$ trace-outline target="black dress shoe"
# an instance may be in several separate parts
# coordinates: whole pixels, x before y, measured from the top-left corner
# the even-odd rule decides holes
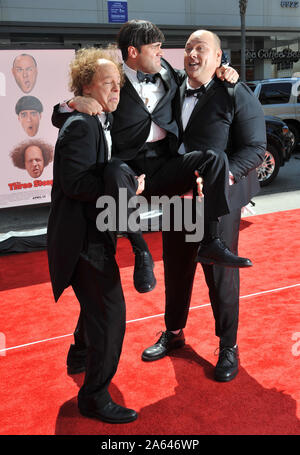
[[[147,361],[152,361],[157,360],[163,358],[167,353],[173,349],[179,348],[185,345],[185,340],[183,331],[182,329],[178,335],[171,333],[173,332],[167,331],[163,332],[159,339],[155,344],[148,348],[143,351],[142,356],[142,360]]]
[[[251,261],[247,258],[237,256],[231,252],[223,242],[219,238],[215,238],[210,242],[206,244],[201,244],[198,251],[196,261],[205,264],[213,265],[212,264],[228,267],[237,268],[249,267],[253,265]]]
[[[86,369],[87,352],[88,352],[87,348],[78,348],[75,344],[71,344],[67,357],[67,372],[69,375],[78,374],[85,371]]]
[[[215,368],[214,375],[215,380],[219,382],[228,382],[235,378],[238,373],[239,360],[238,351],[238,347],[220,347],[219,358]]]
[[[90,409],[85,408],[81,406],[79,408],[80,413],[84,416],[98,419],[105,422],[112,423],[128,423],[133,421],[137,419],[138,415],[134,410],[120,406],[112,401],[109,401],[107,404],[100,408]]]
[[[153,272],[154,267],[154,263],[151,256],[150,252],[134,249],[135,256],[134,279],[134,285],[136,289],[139,293],[144,293],[152,291],[156,285],[156,279]]]

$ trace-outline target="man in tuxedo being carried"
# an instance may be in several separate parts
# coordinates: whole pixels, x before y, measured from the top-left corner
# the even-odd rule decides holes
[[[218,36],[206,30],[198,30],[189,37],[185,46],[184,64],[187,76],[180,88],[180,96],[175,110],[180,130],[180,152],[189,154],[193,150],[203,150],[212,149],[217,153],[227,152],[230,174],[229,201],[230,213],[221,217],[216,229],[231,251],[237,254],[241,210],[259,190],[259,186],[255,169],[262,161],[265,153],[266,137],[264,115],[260,104],[251,91],[244,83],[239,82],[234,87],[222,82],[214,75],[220,64],[222,51]],[[238,372],[238,354],[237,339],[239,304],[239,269],[210,264],[198,248],[198,244],[185,242],[185,233],[173,231],[164,236],[165,265],[166,299],[165,316],[166,330],[155,344],[144,351],[142,355],[143,360],[150,361],[162,358],[172,350],[185,344],[183,329],[186,324],[197,261],[202,263],[215,321],[215,333],[219,340],[219,357],[214,374],[215,380],[225,382],[232,380]],[[194,89],[200,89],[202,93],[200,99],[193,94]],[[203,245],[202,251],[206,252],[211,246]]]

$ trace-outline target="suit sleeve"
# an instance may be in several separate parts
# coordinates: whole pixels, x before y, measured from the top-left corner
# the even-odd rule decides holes
[[[92,201],[97,199],[104,191],[104,184],[100,174],[96,172],[97,160],[97,152],[99,145],[97,142],[97,136],[89,121],[81,117],[66,122],[65,126],[61,130],[56,151],[59,155],[59,177],[62,189],[66,196],[70,198],[82,201]]]
[[[235,104],[234,109],[234,117],[231,129],[231,149],[229,152],[229,168],[237,182],[262,163],[265,154],[266,144],[266,130],[264,113],[260,103],[249,88],[244,83],[239,83],[235,86],[234,95],[234,100]]]
[[[180,86],[186,78],[186,73],[184,70],[180,70],[173,67],[168,61],[163,58],[161,58],[163,64],[164,64],[163,66],[171,72],[177,85]]]
[[[58,104],[54,106],[52,115],[51,119],[53,126],[57,127],[57,128],[61,129],[65,122],[73,113],[74,112],[67,113],[63,113],[59,112],[59,110],[60,104]]]

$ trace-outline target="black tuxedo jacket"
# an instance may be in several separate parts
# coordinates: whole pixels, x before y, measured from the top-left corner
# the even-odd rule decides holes
[[[125,76],[125,83],[121,90],[120,97],[120,102],[117,109],[114,113],[114,121],[112,129],[113,145],[113,154],[123,160],[133,159],[145,143],[149,134],[152,121],[168,132],[170,150],[176,153],[177,149],[178,128],[173,111],[173,101],[178,90],[178,84],[175,79],[176,73],[166,61],[162,59],[162,69],[160,73],[163,81],[166,92],[162,99],[159,102],[152,113],[150,113],[142,100],[128,79]]]
[[[56,144],[53,171],[53,186],[51,196],[51,208],[48,223],[48,231],[47,235],[49,268],[54,296],[57,301],[64,289],[69,286],[72,275],[85,241],[88,219],[96,221],[96,200],[103,192],[104,185],[100,174],[107,161],[108,155],[107,145],[101,125],[97,117],[79,113],[75,113],[67,119],[60,132]],[[99,233],[105,243],[109,237],[109,233]]]
[[[259,190],[259,185],[255,169],[263,160],[266,144],[266,132],[264,114],[260,103],[247,86],[243,83],[237,83],[234,87],[219,80],[215,77],[207,88],[207,92],[200,97],[191,115],[185,130],[183,132],[181,114],[186,86],[186,79],[180,87],[180,95],[177,100],[176,112],[177,120],[180,130],[180,138],[179,143],[184,142],[186,152],[211,149],[217,152],[226,152],[229,160],[229,168],[233,175],[236,183],[230,187],[229,197],[230,201],[230,209],[240,208],[247,204],[250,200]]]
[[[120,101],[117,109],[113,114],[114,119],[112,129],[113,155],[125,161],[133,159],[144,145],[150,132],[151,122],[153,121],[159,126],[167,131],[168,135],[170,149],[175,155],[177,152],[177,146],[179,133],[177,124],[175,119],[173,105],[178,90],[179,80],[177,74],[169,64],[163,58],[161,62],[162,67],[161,74],[162,79],[166,92],[151,114],[125,75],[125,81],[120,93]],[[61,128],[65,120],[69,117],[68,113],[63,114],[58,112],[59,105],[55,105],[52,117],[52,122],[56,127]]]

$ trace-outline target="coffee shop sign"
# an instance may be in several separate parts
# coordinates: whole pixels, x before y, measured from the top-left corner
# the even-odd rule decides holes
[[[290,49],[285,49],[281,51],[277,51],[273,49],[261,49],[257,50],[246,50],[246,58],[249,60],[259,59],[261,60],[265,60],[290,59],[300,59],[300,51],[294,51]]]

